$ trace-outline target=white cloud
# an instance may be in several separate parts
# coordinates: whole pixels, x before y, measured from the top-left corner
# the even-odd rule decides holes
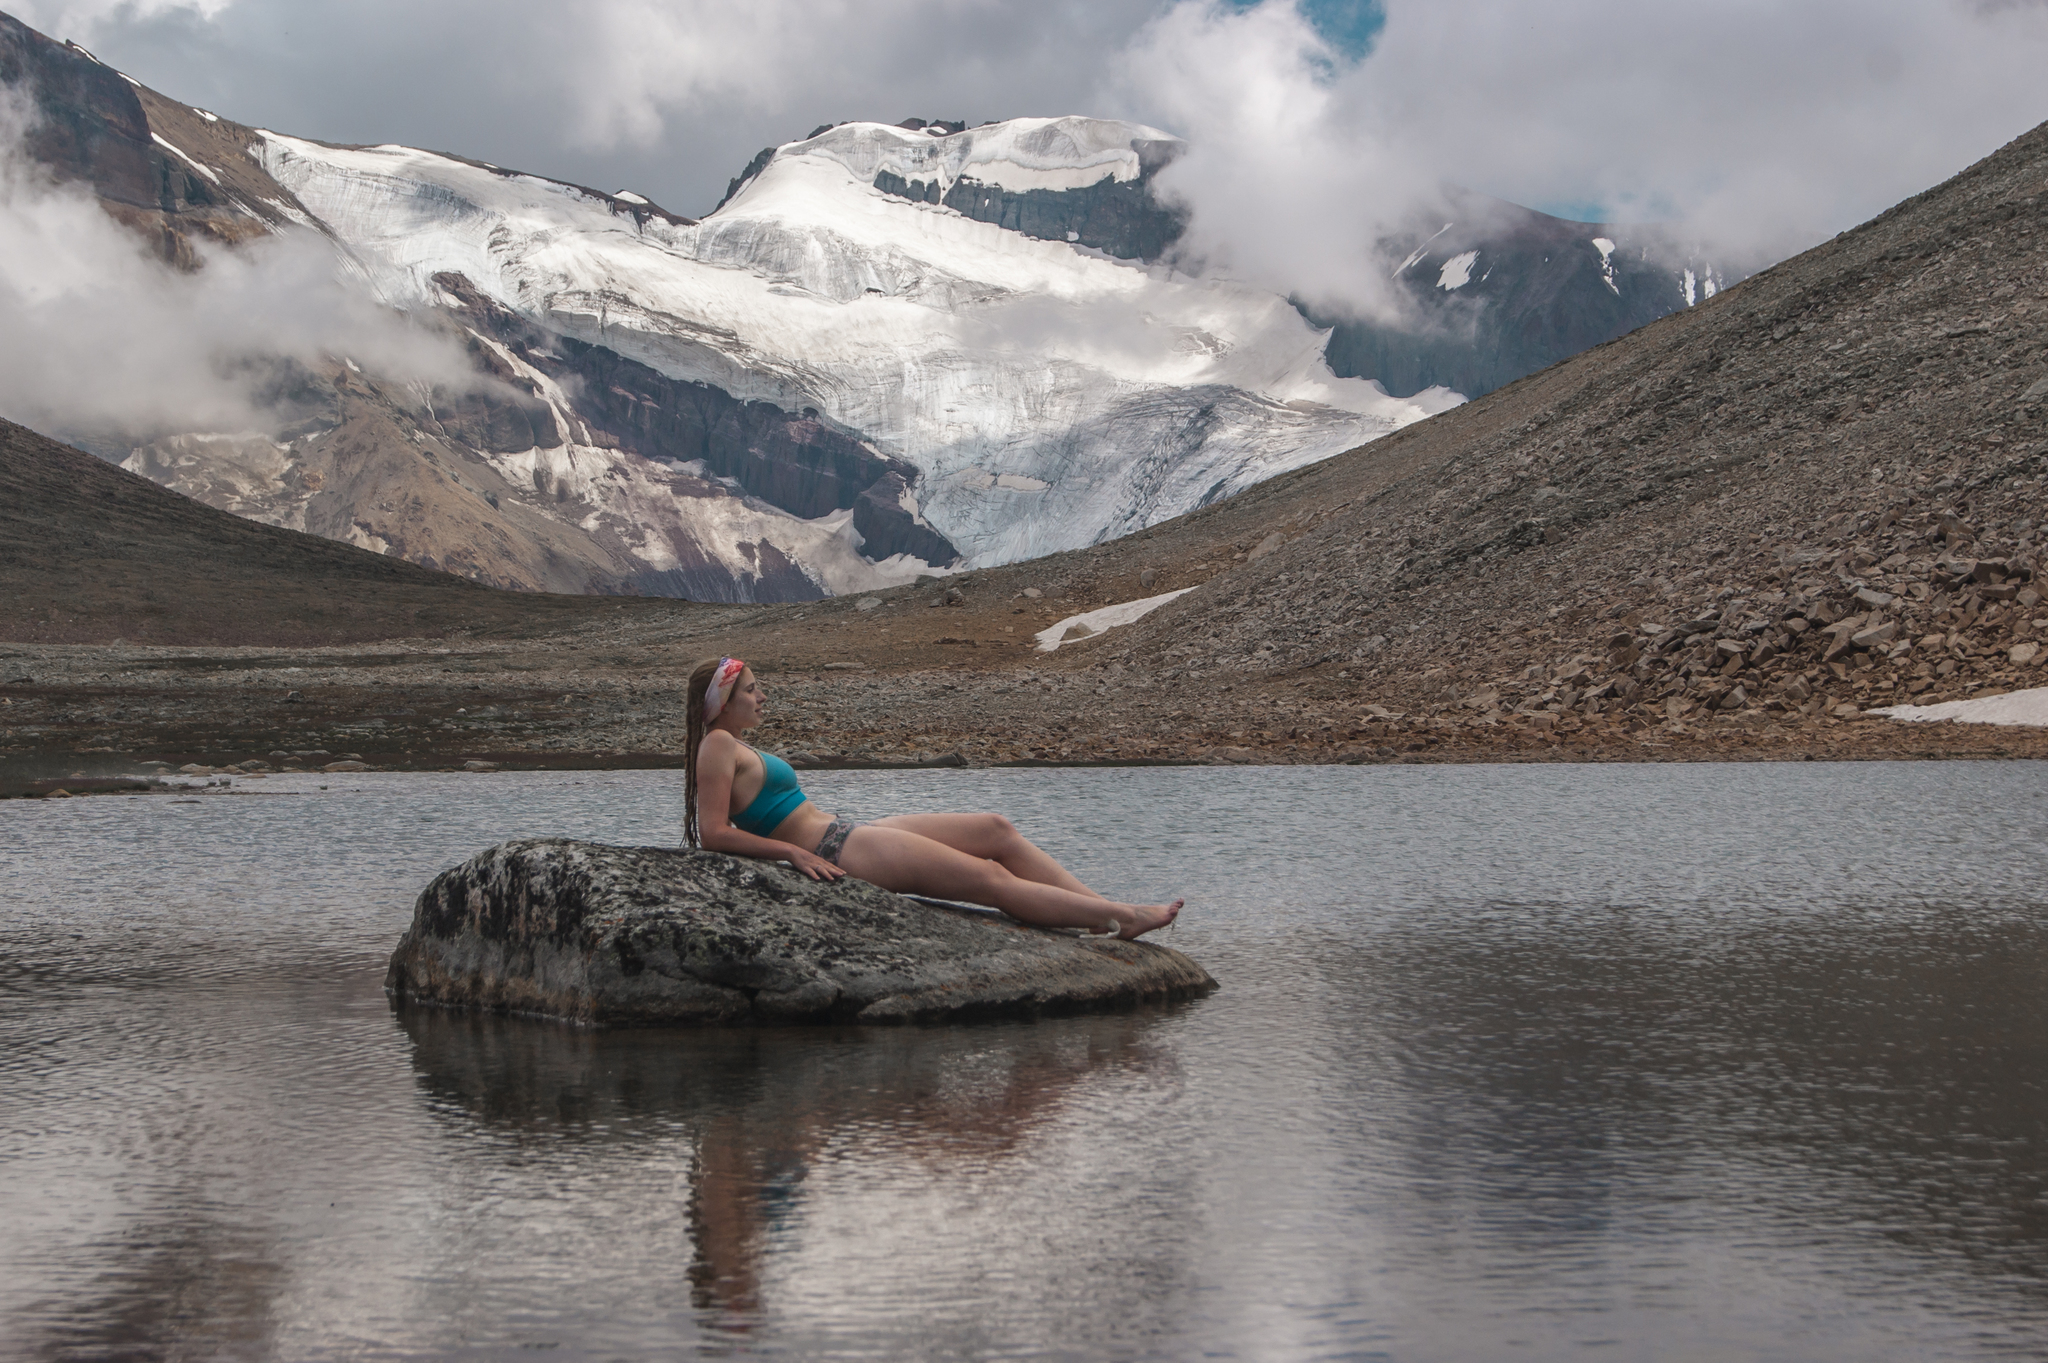
[[[7,8],[16,18],[47,35],[62,40],[76,40],[87,45],[108,28],[151,19],[167,14],[188,13],[209,20],[231,7],[235,0],[17,0]]]
[[[351,357],[367,370],[401,381],[467,387],[477,382],[460,349],[445,335],[417,330],[337,279],[337,259],[325,239],[309,232],[262,240],[233,250],[205,249],[200,270],[185,273],[148,254],[140,237],[111,219],[83,187],[53,185],[19,150],[26,117],[16,105],[0,102],[0,318],[0,416],[56,434],[98,439],[167,431],[259,432],[272,430],[280,419],[266,392],[280,358],[317,366],[330,356]]]
[[[1437,182],[1425,150],[1391,145],[1377,125],[1354,119],[1343,81],[1331,78],[1335,56],[1293,6],[1273,3],[1246,12],[1192,2],[1178,6],[1141,33],[1122,58],[1111,96],[1119,105],[1187,138],[1190,151],[1159,177],[1160,191],[1185,200],[1195,212],[1182,250],[1192,259],[1319,300],[1340,298],[1368,311],[1393,306],[1386,271],[1371,248],[1379,235],[1405,221]]]
[[[2040,5],[1848,0],[1727,0],[1713,5],[1616,7],[1604,0],[1391,0],[1384,31],[1366,59],[1351,64],[1327,47],[1291,4],[1274,0],[1247,11],[1187,0],[1158,17],[1120,54],[1104,88],[1118,108],[1185,133],[1196,150],[1165,179],[1195,207],[1194,247],[1280,289],[1347,297],[1365,308],[1384,302],[1377,276],[1363,268],[1357,247],[1382,227],[1402,222],[1442,179],[1529,205],[1593,204],[1617,221],[1682,218],[1689,235],[1746,267],[1784,257],[1939,181],[2048,117],[2048,9]]]

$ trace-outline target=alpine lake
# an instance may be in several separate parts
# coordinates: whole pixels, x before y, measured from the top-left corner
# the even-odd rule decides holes
[[[1204,964],[1222,987],[1202,1000],[1112,1015],[905,1028],[585,1031],[540,1020],[393,1009],[380,988],[388,956],[430,876],[501,840],[541,834],[670,846],[680,838],[680,772],[284,775],[197,793],[0,802],[0,1359],[636,1359],[755,1356],[806,1359],[1926,1360],[2048,1356],[2048,769],[2032,762],[1788,764],[1057,769],[807,773],[814,801],[858,818],[916,809],[998,809],[1105,894],[1190,901],[1168,943]]]

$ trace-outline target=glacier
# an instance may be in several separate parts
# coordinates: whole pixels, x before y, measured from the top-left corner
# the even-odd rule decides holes
[[[1108,119],[1016,119],[959,132],[851,122],[782,146],[711,215],[697,222],[653,209],[640,195],[615,196],[404,146],[338,147],[260,130],[250,155],[324,225],[386,302],[406,310],[447,305],[436,275],[459,274],[496,305],[536,326],[611,350],[673,379],[712,385],[737,397],[817,412],[917,472],[907,508],[960,547],[964,568],[1013,561],[1125,535],[1280,473],[1350,449],[1463,400],[1441,388],[1395,399],[1373,381],[1335,377],[1324,358],[1326,336],[1284,298],[1226,278],[1201,277],[1021,233],[875,187],[877,178],[1058,192],[1139,177],[1146,157],[1178,143],[1160,130]],[[819,585],[840,592],[862,585],[844,550],[847,527],[818,525],[805,548],[832,561]],[[579,429],[565,397],[551,396],[565,432]],[[578,462],[621,455],[578,445]]]

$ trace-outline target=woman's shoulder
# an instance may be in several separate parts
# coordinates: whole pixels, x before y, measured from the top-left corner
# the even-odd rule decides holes
[[[745,748],[731,732],[721,729],[712,729],[707,732],[700,743],[699,758],[723,759],[728,758],[736,759]]]

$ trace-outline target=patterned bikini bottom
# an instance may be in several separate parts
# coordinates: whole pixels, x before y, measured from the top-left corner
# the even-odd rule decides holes
[[[866,822],[835,817],[824,832],[815,850],[816,855],[836,864],[850,834],[857,828],[866,826]]]

